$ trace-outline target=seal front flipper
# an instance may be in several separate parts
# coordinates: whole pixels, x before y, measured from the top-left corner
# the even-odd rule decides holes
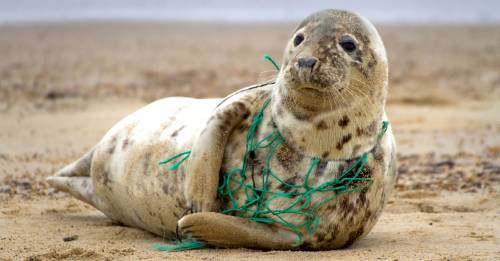
[[[218,209],[216,197],[219,180],[219,174],[227,140],[234,127],[242,120],[250,115],[249,104],[238,95],[216,108],[212,116],[208,121],[205,128],[200,134],[194,143],[191,155],[187,163],[187,179],[185,185],[185,196],[191,208],[194,212],[204,212],[215,211]]]
[[[203,213],[196,213],[185,216],[178,222],[179,229],[184,236],[190,236],[197,240],[201,241],[213,246],[224,248],[249,248],[264,249],[287,250],[296,248],[300,240],[297,234],[273,224],[269,224],[259,223],[243,217],[238,217],[212,212],[205,212]]]

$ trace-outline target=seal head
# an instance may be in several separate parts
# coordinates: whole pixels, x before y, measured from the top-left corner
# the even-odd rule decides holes
[[[283,114],[273,110],[278,127],[288,142],[294,144],[308,154],[319,155],[328,154],[332,157],[335,153],[338,158],[349,158],[360,154],[373,146],[376,131],[371,130],[375,126],[380,126],[387,93],[387,59],[384,46],[375,28],[368,20],[357,14],[339,10],[324,10],[313,14],[300,23],[287,45],[285,50],[283,64],[277,81],[278,87],[273,97],[277,100],[273,109],[283,106],[293,117],[282,122],[276,118],[284,118]],[[316,135],[322,143],[333,143],[337,150],[328,152],[324,145],[316,146],[313,141],[303,142],[305,132]],[[368,139],[356,144],[350,140],[356,137],[356,132]],[[351,143],[345,150],[343,145]]]

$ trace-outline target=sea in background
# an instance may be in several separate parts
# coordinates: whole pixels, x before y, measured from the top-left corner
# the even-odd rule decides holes
[[[178,1],[156,0],[0,0],[0,23],[27,23],[45,21],[114,20],[147,20],[225,22],[294,22],[317,10],[329,8],[353,10],[362,14],[376,23],[495,23],[500,22],[500,0],[379,0],[365,1],[343,0],[318,0],[314,1],[298,0],[277,0],[273,1],[255,0],[251,1],[233,0],[192,0]]]

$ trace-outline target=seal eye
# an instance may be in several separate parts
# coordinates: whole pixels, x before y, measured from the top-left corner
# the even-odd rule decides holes
[[[340,44],[343,49],[347,52],[352,52],[356,50],[357,46],[356,47],[356,43],[351,37],[347,36],[345,36],[340,40]]]
[[[294,46],[298,46],[299,45],[303,42],[304,38],[303,34],[297,34],[294,39]]]

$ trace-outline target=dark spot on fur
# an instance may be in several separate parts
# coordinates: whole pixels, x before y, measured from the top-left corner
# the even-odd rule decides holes
[[[226,117],[223,122],[222,121],[219,125],[219,129],[223,132],[225,132],[229,130],[231,126],[230,125],[231,121],[230,121],[229,117]]]
[[[373,219],[373,216],[371,210],[366,210],[365,214],[364,215],[363,220],[361,224],[362,225],[364,225],[369,222],[369,221]]]
[[[319,130],[323,130],[328,129],[328,127],[325,121],[324,120],[320,120],[316,125],[316,128]]]
[[[310,121],[312,118],[311,114],[306,112],[302,112],[292,111],[292,113],[297,120],[304,121]]]
[[[367,64],[368,68],[370,68],[370,69],[376,65],[377,63],[377,59],[376,59],[374,54],[372,50],[370,50],[370,60]]]
[[[176,202],[176,206],[179,208],[185,209],[187,208],[186,203],[184,200],[179,197],[177,197],[175,198]]]
[[[217,113],[216,114],[217,119],[218,119],[222,120],[224,117],[223,113],[219,112]]]
[[[364,136],[368,136],[373,135],[377,132],[377,122],[375,121],[373,121],[364,129],[360,127],[357,127],[356,129],[356,133],[358,137]]]
[[[281,117],[283,114],[284,113],[282,107],[278,107],[277,111],[277,115]]]
[[[359,237],[363,235],[364,231],[364,227],[362,225],[361,227],[354,231],[349,234],[349,238],[348,239],[344,245],[343,247],[347,247],[353,244]]]
[[[251,150],[250,152],[249,150],[248,157],[248,164],[250,165],[254,165],[252,166],[258,165],[259,161],[257,157],[256,151],[255,150]]]
[[[151,159],[151,154],[152,153],[148,152],[144,155],[143,162],[143,173],[146,174],[148,173],[148,171]]]
[[[378,145],[374,148],[373,153],[373,157],[376,161],[380,163],[383,162],[384,158],[384,153],[382,147],[379,145]]]
[[[351,140],[352,136],[350,133],[342,137],[340,141],[337,143],[336,148],[336,149],[340,151],[341,149],[342,151],[343,146]]]
[[[109,172],[105,170],[103,170],[101,174],[102,174],[102,184],[110,189],[109,184],[111,181],[109,176]]]
[[[293,137],[292,132],[290,131],[291,130],[285,127],[283,127],[283,129],[281,131],[281,135],[286,138],[288,137],[289,138]]]
[[[343,214],[344,218],[348,218],[346,217],[349,216],[355,215],[355,208],[353,203],[349,202],[344,210]]]
[[[337,208],[337,204],[328,204],[326,209],[328,213],[329,212],[332,212],[336,210]]]
[[[241,112],[245,110],[247,110],[247,109],[244,103],[242,102],[238,102],[240,101],[234,103],[235,108],[237,111],[241,111]]]
[[[341,174],[345,169],[346,165],[342,164],[338,166],[338,173]]]
[[[348,197],[342,197],[344,198],[340,201],[340,205],[341,209],[347,209],[348,207],[349,202]]]
[[[292,171],[297,162],[299,162],[303,157],[304,156],[294,150],[285,143],[283,143],[279,148],[276,153],[276,157],[285,170],[290,171]]]
[[[319,161],[319,162],[316,167],[315,175],[318,177],[321,177],[323,175],[328,164],[328,161]]]
[[[171,134],[171,137],[176,137],[179,133],[181,131],[187,126],[184,125],[180,127]]]
[[[344,128],[349,124],[350,120],[345,114],[338,122],[338,125],[343,128]]]
[[[286,193],[290,192],[292,189],[293,188],[285,184],[294,185],[295,185],[296,179],[296,177],[292,177],[285,180],[283,181],[286,183],[281,183],[278,187],[278,189],[285,192]]]
[[[377,121],[372,121],[368,126],[367,128],[369,133],[369,134],[373,134],[377,132]]]
[[[366,196],[367,190],[362,190],[361,192],[360,190],[359,196],[357,200],[358,203],[362,206],[364,206],[366,202]]]
[[[326,235],[324,232],[319,231],[315,237],[316,237],[316,241],[320,242],[324,240]]]
[[[170,194],[169,191],[169,185],[168,184],[164,184],[162,187],[163,192],[168,195]]]
[[[110,141],[110,145],[108,149],[107,148],[107,152],[110,154],[113,154],[114,151],[116,146],[117,140],[117,135],[119,134],[115,134],[115,136],[114,134]]]
[[[250,111],[246,111],[243,116],[243,119],[247,119],[250,115]]]
[[[361,171],[358,176],[358,178],[368,178],[372,177],[372,168],[370,166],[366,165],[365,165],[363,169]],[[354,181],[354,182],[350,184],[353,185],[353,186],[361,184],[365,182],[366,181]]]
[[[129,139],[127,138],[125,138],[122,145],[122,150],[125,150],[129,144]]]
[[[352,214],[354,208],[354,204],[350,202],[348,197],[345,197],[341,200],[340,205],[340,210],[343,217],[345,219],[351,214]]]
[[[241,132],[245,132],[249,127],[250,126],[246,123],[242,123],[242,125],[241,123],[237,130]]]
[[[324,159],[328,157],[330,153],[329,151],[324,151],[326,152],[323,152],[321,157]]]
[[[359,145],[355,145],[353,148],[353,150],[352,154],[355,156],[358,154],[360,149],[361,149],[361,145],[357,144]]]
[[[339,225],[338,224],[334,224],[333,226],[333,224],[328,227],[328,228],[330,232],[330,239],[327,241],[331,242],[335,241],[336,238],[338,233],[339,233],[340,229]]]

